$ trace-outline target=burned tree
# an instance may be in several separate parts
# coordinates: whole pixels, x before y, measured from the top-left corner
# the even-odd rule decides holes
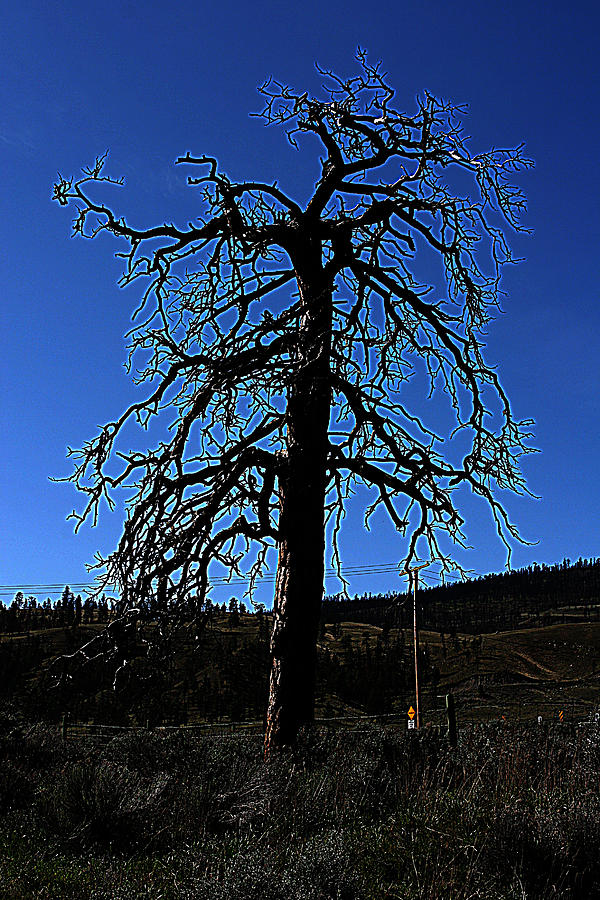
[[[104,182],[121,183],[105,174],[103,156],[77,180],[60,178],[53,195],[60,204],[77,206],[74,233],[89,238],[108,231],[124,242],[122,285],[145,283],[130,336],[129,362],[144,360],[139,379],[143,395],[80,450],[70,452],[76,463],[71,479],[88,497],[84,510],[75,515],[77,529],[120,486],[134,487],[122,536],[116,550],[100,563],[100,586],[117,586],[121,615],[165,621],[201,618],[216,563],[252,584],[267,568],[269,548],[278,552],[266,749],[287,744],[313,715],[316,643],[324,580],[326,523],[333,521],[332,556],[339,570],[337,539],[346,500],[359,482],[375,492],[365,520],[381,506],[404,541],[403,565],[413,561],[421,538],[434,559],[449,567],[448,543],[463,544],[463,520],[454,493],[465,485],[488,504],[506,549],[518,535],[496,490],[527,491],[518,463],[527,449],[530,421],[517,421],[496,373],[483,357],[481,334],[498,304],[501,267],[512,259],[505,226],[518,229],[524,198],[510,182],[514,173],[531,165],[520,148],[473,154],[462,137],[460,108],[426,94],[411,115],[396,111],[385,75],[360,52],[358,75],[345,80],[326,70],[322,98],[301,94],[273,80],[261,86],[263,123],[282,126],[293,146],[318,145],[322,172],[307,203],[300,205],[276,184],[229,180],[213,157],[184,155],[176,163],[193,168],[187,182],[197,191],[202,218],[181,228],[171,224],[137,228],[95,199]],[[451,435],[436,434],[422,410],[406,409],[402,394],[408,380],[415,372],[429,380],[430,391],[446,394],[456,422]],[[134,419],[142,428],[171,412],[171,434],[147,451],[124,452],[118,440],[125,425]],[[455,173],[470,179],[473,196],[459,196]],[[418,274],[424,256],[429,275]]]

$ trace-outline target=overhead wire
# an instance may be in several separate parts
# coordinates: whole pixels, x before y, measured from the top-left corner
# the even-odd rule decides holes
[[[38,593],[52,595],[62,593],[67,585],[71,591],[92,591],[97,585],[93,582],[72,582],[67,581],[60,583],[34,583],[0,584],[0,598],[11,596],[19,592],[34,595]],[[342,567],[341,574],[347,578],[371,575],[396,574],[400,577],[405,577],[407,573],[400,569],[398,563],[379,563],[375,564]],[[233,586],[246,585],[250,580],[246,577],[238,577],[217,576],[210,579],[213,586]],[[443,580],[459,581],[461,576],[445,573],[441,579],[441,573],[432,574],[421,571],[420,578],[430,583],[439,583]],[[256,578],[256,583],[273,583],[276,577],[274,573],[269,573]],[[325,578],[339,577],[339,572],[333,568],[327,568],[325,574]]]

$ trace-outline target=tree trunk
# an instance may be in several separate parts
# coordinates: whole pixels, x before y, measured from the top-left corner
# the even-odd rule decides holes
[[[275,749],[294,744],[301,726],[313,720],[314,712],[317,642],[324,583],[325,526],[324,509],[327,473],[328,434],[331,398],[329,371],[330,357],[332,309],[332,286],[324,284],[319,246],[318,253],[311,252],[307,265],[296,264],[299,292],[303,307],[300,321],[296,376],[289,390],[287,412],[287,452],[279,479],[280,511],[279,521],[280,539],[274,602],[274,619],[270,650],[271,659],[270,688],[265,739],[265,757]]]

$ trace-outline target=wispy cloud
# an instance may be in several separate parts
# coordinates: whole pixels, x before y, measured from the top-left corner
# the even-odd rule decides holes
[[[4,128],[0,126],[0,141],[9,146],[25,148],[29,151],[32,151],[36,149],[34,142],[30,138],[29,136],[22,132],[18,132],[13,130]]]

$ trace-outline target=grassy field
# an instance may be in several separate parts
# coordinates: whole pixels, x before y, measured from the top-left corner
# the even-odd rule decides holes
[[[593,721],[581,726],[492,725],[464,727],[454,750],[435,729],[409,733],[373,727],[325,733],[307,732],[296,751],[263,763],[260,736],[198,737],[185,730],[171,733],[133,732],[99,745],[89,741],[63,742],[55,727],[19,724],[5,716],[0,722],[0,896],[6,900],[151,898],[157,900],[426,900],[580,900],[600,897],[600,726]]]
[[[423,670],[421,705],[424,723],[437,724],[444,722],[444,699],[447,692],[454,693],[460,724],[507,719],[511,723],[536,720],[541,714],[544,721],[555,721],[562,710],[564,720],[579,720],[600,704],[600,623],[579,622],[477,636],[459,634],[453,637],[424,631],[419,638],[429,664]],[[221,614],[211,626],[198,659],[193,657],[189,643],[181,637],[168,681],[158,685],[166,709],[181,710],[185,699],[185,721],[191,724],[207,720],[207,711],[199,705],[199,696],[228,690],[235,693],[235,679],[255,683],[254,696],[247,708],[214,710],[208,718],[261,719],[266,693],[268,629],[262,628],[262,638],[256,616],[243,615],[236,625],[227,614]],[[344,623],[324,626],[319,643],[320,656],[338,660],[341,670],[348,664],[348,672],[359,665],[363,680],[375,675],[379,664],[376,650],[396,645],[395,656],[387,656],[387,670],[378,672],[381,685],[387,687],[390,674],[404,673],[398,690],[388,690],[376,712],[403,716],[414,701],[412,647],[412,632],[406,629],[403,634],[360,623]],[[37,640],[47,663],[23,671],[20,687],[36,687],[46,670],[48,660],[73,648],[73,640],[84,641],[101,628],[90,624],[79,629],[55,628],[23,635],[1,636],[0,648],[10,646],[20,659],[20,648],[33,639]],[[370,712],[350,690],[337,690],[335,684],[321,680],[317,700],[317,717],[325,718],[363,715]],[[102,706],[93,719],[102,723]],[[180,720],[172,719],[164,724],[179,724]],[[103,690],[109,703],[111,691]],[[242,661],[231,669],[232,661]]]
[[[535,720],[540,714],[544,720],[557,719],[560,710],[567,719],[582,719],[600,703],[600,622],[555,625],[483,635],[475,638],[471,635],[445,636],[443,642],[438,632],[420,632],[420,646],[427,649],[431,665],[439,669],[439,680],[435,685],[425,683],[422,690],[423,721],[435,724],[443,722],[444,697],[449,691],[455,695],[460,718],[465,722],[474,723],[506,718],[513,722]],[[364,646],[367,636],[371,645],[375,645],[383,630],[375,626],[343,622],[336,639],[332,630],[326,630],[321,647],[341,654],[345,636],[349,637],[356,647]],[[390,712],[405,712],[414,699],[410,689],[390,705]],[[412,651],[412,633],[406,633],[408,664]],[[360,711],[338,705],[339,712],[347,714]],[[388,640],[395,641],[396,631],[392,629]],[[324,703],[318,711],[324,713]]]
[[[565,718],[581,719],[600,702],[600,625],[578,623],[515,631],[482,636],[480,645],[470,636],[458,636],[457,645],[450,644],[444,657],[438,635],[424,635],[422,640],[430,642],[431,652],[441,671],[440,693],[450,691],[455,693],[463,720],[471,722],[486,721],[504,716],[512,722],[535,719],[539,714],[545,719],[556,719],[562,709]],[[430,690],[430,710],[436,707]]]
[[[3,900],[156,898],[162,900],[417,900],[554,900],[581,900],[600,897],[600,689],[600,624],[579,622],[481,636],[420,634],[431,677],[422,692],[424,726],[420,732],[407,732],[404,716],[413,698],[410,683],[391,695],[385,713],[397,713],[395,727],[358,723],[352,728],[323,727],[306,732],[297,750],[264,764],[259,734],[200,735],[195,729],[108,731],[101,742],[85,735],[64,742],[57,724],[31,724],[16,694],[0,716],[0,896]],[[342,669],[360,662],[362,679],[388,645],[404,648],[397,663],[411,670],[412,636],[355,623],[324,627],[320,640],[321,658],[334,657]],[[235,626],[225,614],[214,623],[204,648],[204,664],[214,682],[235,670],[218,670],[217,660],[249,659],[260,644],[256,617],[244,616]],[[60,628],[22,636],[2,636],[11,660],[27,656],[26,648],[37,642],[47,662],[23,671],[23,686],[38,687],[48,660],[83,636],[75,630]],[[365,709],[320,685],[317,713],[322,716],[358,716]],[[427,727],[443,721],[443,697],[448,690],[456,696],[459,724],[459,747],[449,748],[443,729]],[[167,706],[181,696],[193,659],[183,640],[170,677]],[[201,718],[190,704],[189,723]]]

